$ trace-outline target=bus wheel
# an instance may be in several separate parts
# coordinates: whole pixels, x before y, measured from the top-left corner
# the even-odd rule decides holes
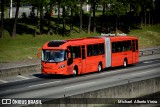
[[[127,59],[124,59],[123,66],[126,67],[127,67]]]
[[[77,71],[76,67],[74,67],[73,72],[73,76],[77,76],[78,74],[78,69]]]
[[[98,72],[101,72],[102,70],[102,64],[100,62],[98,65]]]

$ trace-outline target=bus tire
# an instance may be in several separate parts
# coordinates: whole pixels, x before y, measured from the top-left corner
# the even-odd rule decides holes
[[[123,64],[124,67],[127,67],[127,63],[128,65],[127,60],[125,57]]]
[[[78,74],[78,68],[75,66],[73,70],[73,76],[77,76]]]
[[[102,70],[102,63],[99,63],[98,66],[98,72],[101,72]]]

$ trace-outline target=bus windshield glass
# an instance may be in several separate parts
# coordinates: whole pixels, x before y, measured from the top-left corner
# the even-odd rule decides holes
[[[43,50],[42,53],[42,61],[49,62],[61,62],[65,60],[66,59],[65,56],[65,50]]]

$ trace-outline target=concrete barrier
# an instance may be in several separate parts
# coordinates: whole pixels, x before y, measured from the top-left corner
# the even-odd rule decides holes
[[[96,106],[101,107],[105,107],[113,105],[117,107],[120,107],[115,104],[113,104],[114,102],[117,103],[119,99],[126,98],[126,99],[131,98],[135,98],[151,94],[155,93],[160,92],[160,77],[158,77],[154,78],[145,80],[138,81],[126,83],[126,84],[115,86],[103,89],[93,91],[79,94],[77,95],[70,96],[60,99],[55,100],[51,100],[47,102],[42,102],[42,105],[28,105],[27,107],[64,107],[92,107]],[[126,107],[133,107],[133,104],[125,104]],[[100,101],[104,99],[105,99],[102,103]],[[75,102],[76,100],[79,104],[77,104]],[[100,102],[99,103],[97,99],[99,99]],[[145,106],[148,104],[144,104]],[[160,96],[158,97],[159,99],[160,97]],[[110,102],[110,104],[107,103]],[[119,106],[122,107],[122,106],[123,105]],[[95,104],[98,103],[100,104]],[[136,105],[135,103],[134,105]],[[104,102],[105,101],[107,102]]]
[[[8,68],[4,69],[6,68],[0,69],[0,77],[4,77],[16,75],[21,75],[29,73],[35,73],[39,72],[40,74],[40,70],[41,66],[40,64],[35,64],[35,65],[21,66],[20,67]]]
[[[152,48],[140,49],[139,56],[144,56],[156,54],[160,54],[160,47],[154,47],[156,48]]]

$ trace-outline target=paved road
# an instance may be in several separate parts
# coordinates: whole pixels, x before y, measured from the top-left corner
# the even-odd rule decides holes
[[[140,62],[135,65],[130,66],[126,68],[121,67],[106,69],[103,72],[99,73],[94,73],[80,76],[76,77],[60,77],[62,78],[51,76],[47,76],[39,74],[35,74],[31,76],[22,76],[19,78],[24,78],[20,81],[11,82],[0,84],[0,97],[3,98],[54,98],[58,98],[72,95],[91,91],[118,85],[124,84],[130,82],[156,77],[160,76],[160,59],[159,55],[156,55],[151,57],[152,56],[141,57]]]

